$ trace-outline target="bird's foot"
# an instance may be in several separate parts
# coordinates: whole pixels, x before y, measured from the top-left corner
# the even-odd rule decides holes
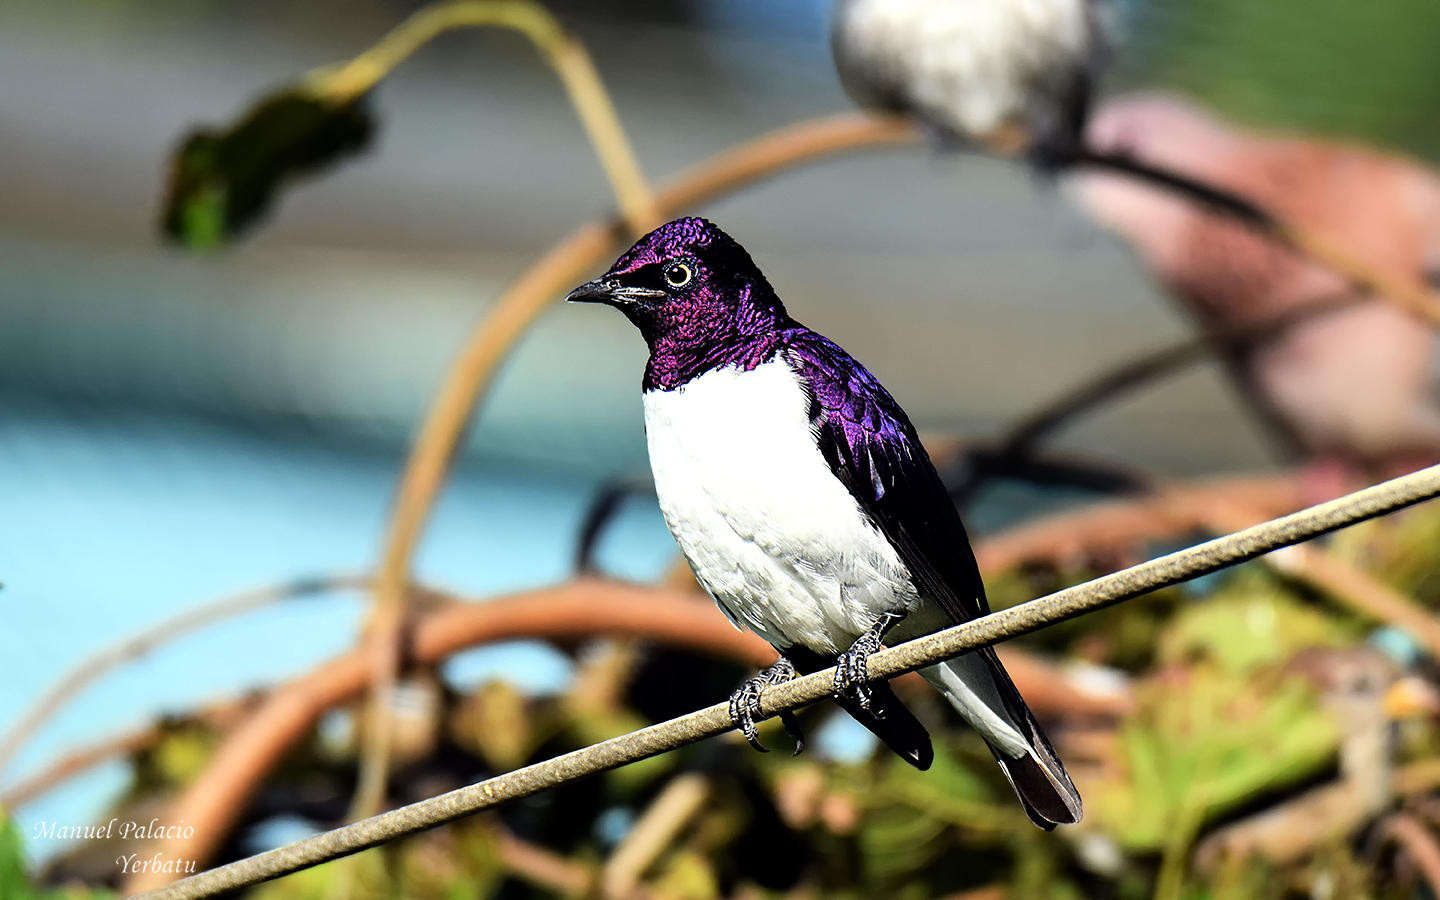
[[[729,710],[732,721],[752,747],[761,752],[769,752],[759,739],[755,720],[761,716],[760,699],[762,692],[768,687],[791,680],[798,674],[792,662],[782,656],[777,662],[744,682],[730,697]],[[779,716],[786,731],[796,742],[794,755],[798,755],[804,747],[804,736],[798,722],[790,711],[785,711]]]
[[[903,613],[887,612],[869,629],[864,633],[843,653],[837,658],[834,680],[834,690],[837,695],[849,695],[855,698],[861,708],[868,711],[872,703],[873,693],[868,682],[868,658],[880,649],[885,635],[904,618]]]

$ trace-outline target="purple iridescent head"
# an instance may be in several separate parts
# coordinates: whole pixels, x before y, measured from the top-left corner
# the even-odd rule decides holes
[[[654,355],[665,353],[693,353],[722,345],[742,345],[759,341],[792,324],[776,294],[745,250],[721,229],[705,219],[691,217],[671,221],[640,239],[603,277],[572,290],[567,300],[610,304],[621,311],[638,327]]]

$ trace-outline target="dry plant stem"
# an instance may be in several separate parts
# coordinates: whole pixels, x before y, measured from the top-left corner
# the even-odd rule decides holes
[[[1440,621],[1397,591],[1334,556],[1316,547],[1298,547],[1277,555],[1273,562],[1276,568],[1305,582],[1340,601],[1362,615],[1403,630],[1421,642],[1432,657],[1440,658]]]
[[[350,101],[367,92],[416,51],[442,33],[459,28],[494,27],[515,30],[527,37],[562,81],[609,180],[619,209],[636,237],[660,224],[652,195],[610,99],[582,43],[566,31],[546,8],[530,0],[452,0],[424,7],[404,21],[370,49],[340,67],[319,72],[311,77],[311,87],[334,97]]]
[[[159,731],[152,727],[123,734],[68,754],[35,775],[19,783],[0,796],[0,808],[14,810],[49,791],[75,775],[116,756],[128,755],[153,744],[160,736]]]
[[[1396,590],[1320,548],[1313,546],[1296,546],[1266,557],[1268,564],[1285,575],[1300,580],[1365,617],[1401,629],[1422,643],[1432,657],[1440,658],[1440,621]],[[1265,515],[1256,515],[1241,507],[1222,507],[1213,508],[1209,525],[1221,533],[1263,521]]]
[[[1433,896],[1440,896],[1440,849],[1434,837],[1417,818],[1398,812],[1384,820],[1380,826],[1381,840],[1396,842],[1405,850],[1424,876]]]
[[[868,662],[870,680],[890,678],[1162,588],[1173,585],[1440,495],[1440,467],[1432,467],[1340,498],[1044,597],[877,653]],[[530,766],[188,878],[145,896],[150,900],[191,900],[258,883],[435,827],[505,802],[663,753],[732,730],[727,703],[717,705]],[[759,698],[763,717],[828,699],[833,688],[833,668],[772,687]]]
[[[603,635],[635,636],[759,667],[775,661],[775,651],[758,636],[734,629],[707,598],[678,597],[672,592],[616,582],[583,579],[566,585],[480,603],[456,603],[439,608],[416,625],[410,653],[418,664],[433,665],[461,649],[479,644],[519,638],[539,638],[571,642]],[[364,651],[357,650],[320,667],[300,679],[274,691],[256,712],[230,733],[204,773],[177,798],[166,814],[195,828],[193,840],[163,842],[156,848],[167,858],[179,856],[204,862],[228,834],[255,789],[293,746],[298,743],[325,711],[356,696],[372,683],[373,674]],[[167,876],[143,872],[127,888],[141,891],[168,882]]]
[[[1078,415],[1145,383],[1177,372],[1221,352],[1273,337],[1304,321],[1365,302],[1368,298],[1346,295],[1319,299],[1265,322],[1239,329],[1201,334],[1126,361],[1061,396],[1018,423],[999,441],[995,455],[1004,458],[1020,458],[1033,455],[1042,441]]]
[[[80,662],[42,695],[0,740],[0,773],[18,751],[67,703],[93,682],[123,664],[142,658],[160,646],[215,623],[285,601],[315,594],[348,589],[363,589],[370,583],[367,576],[345,574],[320,578],[300,579],[287,583],[239,593],[185,611],[139,634],[102,649]]]
[[[601,895],[606,900],[621,900],[633,894],[645,873],[702,809],[711,792],[709,780],[697,773],[685,773],[673,779],[655,799],[607,861],[601,877]]]
[[[504,829],[497,835],[496,850],[501,864],[515,876],[539,888],[569,896],[585,896],[591,891],[594,881],[594,872],[588,867],[570,860],[546,848],[521,840]]]
[[[383,792],[388,744],[383,707],[398,668],[399,647],[394,639],[403,625],[405,596],[413,555],[473,410],[482,399],[511,348],[547,306],[617,250],[627,231],[622,222],[586,224],[534,264],[501,298],[475,331],[442,385],[417,436],[403,472],[374,589],[375,604],[369,639],[377,671],[385,676],[374,686],[377,727],[370,729],[355,810],[374,808]],[[716,157],[677,179],[656,198],[661,217],[670,215],[803,163],[861,147],[915,141],[918,135],[906,121],[853,113],[801,123],[769,134]]]
[[[974,547],[982,573],[1000,573],[1025,563],[1044,562],[1063,568],[1079,568],[1097,557],[1104,560],[1133,558],[1147,543],[1182,536],[1209,526],[1215,521],[1216,509],[1242,505],[1248,510],[1265,511],[1261,519],[1290,513],[1301,505],[1298,483],[1293,476],[1246,477],[1221,480],[1199,485],[1169,485],[1141,498],[1098,503],[1073,512],[1064,512],[983,540]]]
[[[370,49],[345,65],[311,76],[311,89],[349,101],[368,91],[418,49],[445,31],[469,27],[499,27],[515,30],[526,36],[559,76],[605,170],[624,220],[633,235],[639,236],[660,223],[654,200],[608,94],[583,44],[567,32],[545,8],[532,0],[452,0],[422,8]],[[371,728],[367,730],[352,814],[356,819],[373,814],[382,804],[389,766],[390,702],[400,665],[400,642],[404,623],[409,547],[413,547],[414,535],[393,535],[374,592],[374,605],[365,640],[372,653],[377,674],[371,704]],[[400,544],[404,558],[394,565],[388,564]]]
[[[1030,708],[1044,718],[1087,717],[1117,717],[1130,711],[1134,700],[1128,692],[1099,693],[1075,685],[1052,663],[1020,649],[1001,646],[996,651]],[[67,754],[0,796],[0,805],[14,809],[46,793],[75,776],[117,756],[130,754],[153,744],[161,735],[154,728],[120,734]],[[715,610],[710,623],[691,628],[682,641],[691,649],[730,659],[761,669],[775,660],[774,649],[753,634],[739,632]],[[450,611],[442,612],[448,624],[471,636],[477,646],[487,641],[490,629],[480,624],[492,620],[474,604],[456,605],[464,611],[465,621],[458,621]],[[612,620],[622,627],[630,619],[625,598],[615,597],[609,584],[598,581],[592,595],[596,602],[619,604]],[[293,748],[313,722],[293,723],[294,727],[270,734],[268,742],[280,747],[280,754]],[[245,802],[255,785],[236,788],[237,806]],[[695,598],[663,591],[673,597],[665,602],[692,604]],[[625,628],[601,626],[597,633],[624,633]],[[526,634],[519,637],[546,638],[546,634]],[[544,599],[555,595],[551,589],[540,593]],[[212,769],[207,769],[203,779],[213,779]],[[229,827],[226,822],[213,823],[217,829]],[[512,598],[501,603],[520,603],[522,598]],[[676,637],[673,633],[660,637],[664,641]],[[566,629],[565,638],[577,638]],[[901,678],[919,680],[916,674]],[[557,629],[542,625],[549,632]]]

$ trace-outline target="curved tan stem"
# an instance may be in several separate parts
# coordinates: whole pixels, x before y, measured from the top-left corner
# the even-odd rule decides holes
[[[1440,656],[1440,620],[1397,591],[1317,546],[1303,543],[1269,555],[1265,561],[1275,569],[1307,584],[1365,617],[1403,630],[1421,643],[1432,656]],[[1253,525],[1266,520],[1265,512],[1238,506],[1213,508],[1208,525],[1221,534]]]
[[[559,77],[605,171],[620,210],[635,237],[660,224],[653,197],[608,94],[582,42],[566,31],[544,6],[530,0],[453,0],[424,7],[391,31],[374,46],[340,67],[321,70],[309,76],[310,89],[347,102],[363,95],[420,48],[444,32],[460,28],[493,27],[514,30],[526,36]]]
[[[531,637],[570,641],[602,635],[636,636],[759,667],[775,662],[775,650],[756,635],[734,629],[709,600],[664,590],[587,578],[561,586],[479,603],[454,603],[440,607],[417,623],[409,654],[420,665],[433,665],[464,648],[497,641]],[[374,682],[367,652],[355,651],[319,667],[298,680],[273,692],[250,717],[231,732],[203,774],[177,798],[167,814],[194,827],[193,839],[168,841],[156,848],[165,855],[205,861],[224,840],[255,789],[325,711],[358,695]],[[165,885],[174,875],[141,872],[127,886],[127,893]]]
[[[633,895],[646,871],[650,869],[675,839],[703,808],[711,793],[710,781],[700,773],[688,772],[673,779],[652,802],[606,863],[601,876],[601,894],[604,900],[623,900]]]
[[[516,281],[477,327],[443,383],[413,445],[400,482],[374,590],[374,611],[367,639],[379,672],[390,674],[377,680],[375,706],[380,707],[398,668],[398,648],[394,638],[404,621],[404,601],[413,555],[474,408],[483,398],[499,368],[523,333],[555,299],[618,250],[626,232],[623,222],[588,223],[551,250]],[[656,198],[662,216],[668,216],[794,166],[848,150],[914,141],[918,134],[902,119],[845,114],[806,122],[776,131],[722,154],[682,175]],[[383,787],[388,739],[383,724],[370,730],[356,804],[357,813],[377,806]],[[376,713],[375,722],[385,723],[384,713]]]
[[[105,648],[84,659],[41,695],[0,740],[0,772],[27,742],[70,701],[86,687],[123,664],[142,658],[160,646],[220,621],[303,596],[345,589],[362,589],[369,586],[368,576],[346,574],[319,578],[309,578],[243,592],[187,610],[143,632]]]
[[[1379,827],[1381,839],[1387,842],[1393,841],[1406,851],[1427,882],[1432,894],[1440,894],[1440,847],[1435,838],[1417,818],[1404,813],[1397,813],[1382,821]]]

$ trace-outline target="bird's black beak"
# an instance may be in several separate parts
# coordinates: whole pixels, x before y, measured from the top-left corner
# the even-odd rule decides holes
[[[618,286],[615,282],[604,279],[599,279],[581,285],[570,292],[565,298],[567,302],[614,303]]]
[[[567,295],[566,300],[570,302],[584,302],[609,304],[617,307],[635,304],[646,300],[665,299],[667,296],[664,291],[623,285],[612,279],[602,278],[579,286]]]

